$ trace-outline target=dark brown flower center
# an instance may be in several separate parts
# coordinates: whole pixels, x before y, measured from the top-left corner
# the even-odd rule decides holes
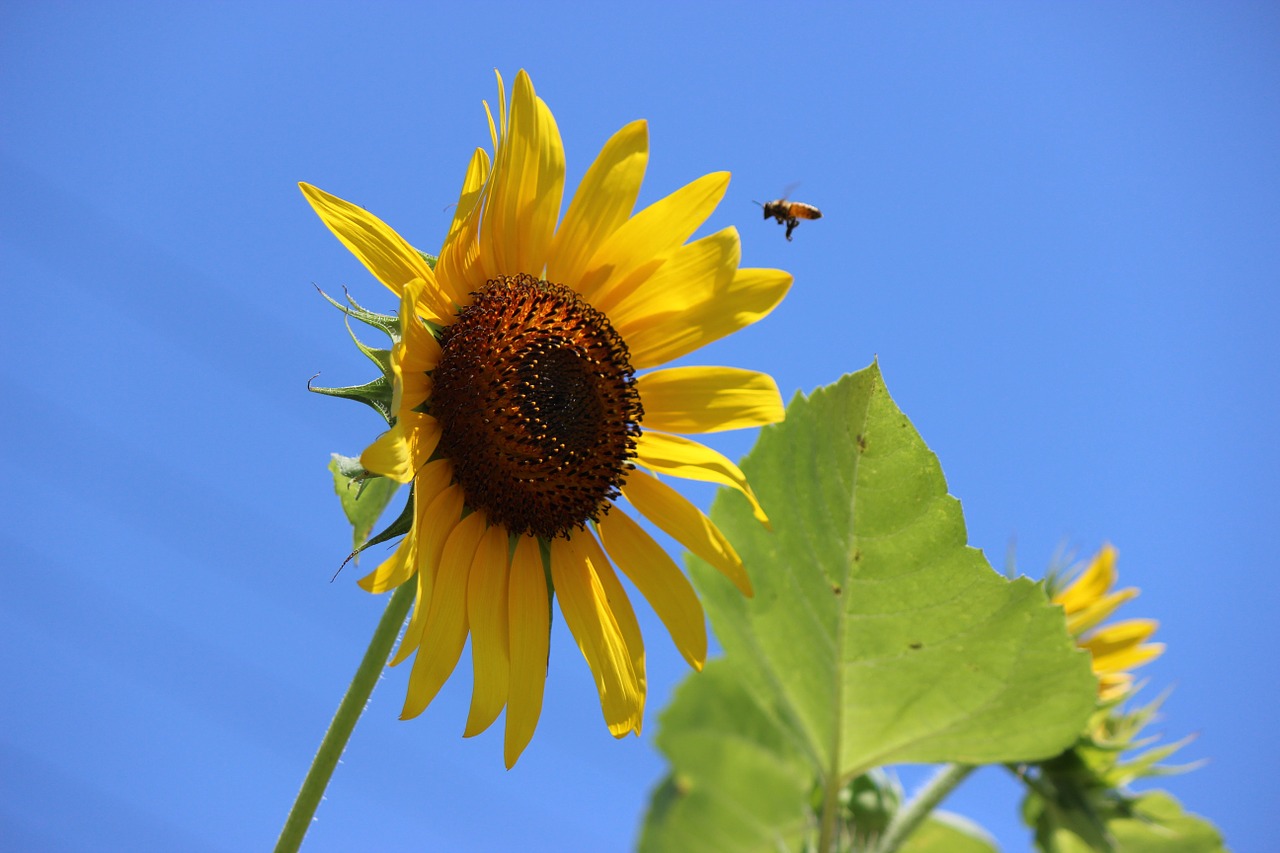
[[[626,346],[605,317],[568,288],[522,275],[491,280],[441,335],[442,356],[434,371],[429,410],[443,427],[439,451],[450,459],[469,508],[485,511],[490,521],[507,527],[511,532],[551,538],[598,519],[618,493],[630,464],[643,413]]]

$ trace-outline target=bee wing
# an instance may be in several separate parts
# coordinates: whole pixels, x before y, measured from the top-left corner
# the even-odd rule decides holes
[[[788,184],[784,191],[780,197],[780,200],[784,201],[788,199],[795,190],[799,187],[801,182],[797,181]]]

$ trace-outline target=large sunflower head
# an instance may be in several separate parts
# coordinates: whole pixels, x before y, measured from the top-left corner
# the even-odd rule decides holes
[[[378,593],[416,578],[418,597],[394,664],[416,652],[402,717],[419,715],[451,674],[470,635],[475,684],[465,736],[485,730],[506,708],[505,759],[510,768],[532,737],[542,705],[553,597],[595,677],[606,723],[616,737],[641,730],[645,695],[644,648],[634,613],[614,566],[645,596],[690,664],[700,669],[707,647],[704,617],[691,585],[669,556],[632,517],[638,513],[725,574],[747,596],[752,589],[739,557],[715,525],[657,475],[683,477],[729,486],[747,498],[761,523],[768,522],[739,468],[714,450],[680,435],[765,425],[783,419],[782,401],[770,376],[721,366],[653,369],[755,322],[771,311],[788,291],[792,276],[779,270],[739,269],[739,237],[733,227],[687,242],[722,199],[729,174],[710,173],[633,214],[648,156],[647,124],[636,121],[616,132],[587,171],[561,219],[565,156],[554,117],[521,70],[508,104],[499,75],[498,117],[485,104],[495,155],[477,149],[465,174],[455,216],[434,265],[381,220],[361,208],[304,183],[301,189],[327,226],[400,301],[400,334],[391,355],[393,423],[360,457],[367,470],[412,485],[412,526],[392,556],[360,583]]]
[[[1132,670],[1158,657],[1164,651],[1164,643],[1146,643],[1158,626],[1158,621],[1150,619],[1128,619],[1098,628],[1118,607],[1138,594],[1138,589],[1131,587],[1111,592],[1118,578],[1116,564],[1117,550],[1107,543],[1092,559],[1086,568],[1070,584],[1060,584],[1056,578],[1050,582],[1052,601],[1063,607],[1069,631],[1079,646],[1090,651],[1093,671],[1099,680],[1099,699],[1106,704],[1130,694],[1133,684]]]

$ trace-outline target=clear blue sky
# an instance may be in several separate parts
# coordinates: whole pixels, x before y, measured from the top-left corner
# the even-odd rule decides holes
[[[976,544],[1000,567],[1014,538],[1020,569],[1037,577],[1059,547],[1119,546],[1121,579],[1144,590],[1124,613],[1158,618],[1167,653],[1147,670],[1150,694],[1174,684],[1163,731],[1200,736],[1182,755],[1209,765],[1166,786],[1221,827],[1236,850],[1262,850],[1274,836],[1276,657],[1277,396],[1280,242],[1280,8],[1271,3],[872,4],[554,5],[119,4],[6,2],[0,12],[0,270],[7,316],[0,360],[7,464],[0,605],[0,845],[8,849],[251,850],[270,844],[382,608],[346,571],[329,584],[349,539],[324,467],[330,451],[357,452],[380,428],[371,411],[305,393],[307,377],[344,385],[370,373],[311,283],[391,309],[389,298],[315,218],[295,186],[303,179],[369,208],[427,250],[440,245],[470,150],[489,141],[479,100],[494,98],[493,70],[528,69],[565,137],[571,188],[611,132],[636,117],[650,120],[652,152],[642,205],[711,170],[732,170],[733,185],[706,228],[739,227],[745,264],[793,271],[795,288],[770,319],[691,358],[769,371],[788,398],[879,359],[892,394],[939,456]],[[418,721],[397,722],[407,670],[392,671],[375,694],[309,836],[309,849],[627,850],[664,763],[651,744],[657,713],[687,669],[646,612],[651,692],[646,736],[616,743],[605,731],[587,668],[562,629],[554,636],[547,708],[533,743],[513,772],[502,769],[500,729],[462,741],[470,687],[463,673]],[[1007,780],[984,774],[947,804],[986,824],[1010,851],[1028,848]],[[825,219],[799,227],[791,244],[753,205],[800,181],[795,198],[821,206]],[[726,435],[715,446],[736,459],[753,436]]]

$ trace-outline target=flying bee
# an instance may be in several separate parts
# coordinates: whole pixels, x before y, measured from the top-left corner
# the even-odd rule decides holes
[[[792,241],[792,232],[798,225],[801,219],[813,220],[820,219],[823,215],[817,207],[805,203],[788,201],[789,191],[782,198],[761,204],[763,211],[763,218],[767,220],[772,217],[779,223],[787,225],[785,237],[788,241]]]

